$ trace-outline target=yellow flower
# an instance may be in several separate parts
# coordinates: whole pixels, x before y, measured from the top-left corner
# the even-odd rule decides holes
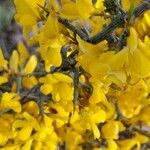
[[[30,74],[36,69],[37,63],[37,59],[35,55],[32,55],[29,59],[23,71],[23,74]]]
[[[10,120],[8,120],[4,117],[6,116],[2,116],[1,118],[0,116],[0,123],[1,121],[0,128],[0,146],[4,146],[7,142],[9,139],[9,138],[13,138],[11,136],[12,133],[11,128],[11,123],[13,122],[11,122],[11,117],[7,118],[10,119]]]
[[[59,104],[55,103],[57,104],[50,103],[49,106],[49,116],[51,119],[52,117],[56,124],[56,128],[57,126],[58,128],[62,126],[66,123],[67,123],[69,115],[69,112],[66,111],[64,107]]]
[[[32,133],[33,129],[36,131],[38,131],[40,128],[38,121],[32,116],[26,112],[25,111],[22,115],[22,119],[23,117],[22,121],[21,119],[19,120],[15,120],[12,126],[12,130],[17,133],[16,137],[15,138],[20,141],[24,141],[29,140]],[[17,130],[20,129],[19,131]]]
[[[91,130],[93,132],[94,138],[95,139],[101,138],[100,137],[100,132],[97,126],[98,123],[103,123],[106,119],[106,112],[101,109],[100,107],[93,105],[89,106],[91,107],[84,109],[86,110],[82,110],[83,122],[79,121],[82,123],[82,128]]]
[[[118,105],[120,110],[125,117],[130,118],[138,114],[139,114],[139,113],[142,108],[142,106],[147,105],[148,103],[147,99],[146,98],[147,94],[148,90],[147,92],[147,87],[144,81],[142,80],[140,81],[134,85],[128,86],[128,88],[124,91],[121,92],[118,98]]]
[[[26,103],[22,106],[23,111],[30,113],[28,114],[35,116],[33,117],[37,117],[39,114],[39,109],[38,104],[34,101],[30,101]]]
[[[58,138],[55,132],[54,133],[54,129],[52,125],[53,120],[49,117],[45,115],[44,116],[43,122],[42,120],[40,123],[40,129],[33,135],[33,139],[38,142],[42,142],[43,143],[43,147],[45,147],[45,149],[50,149],[55,150],[57,145],[58,139]],[[35,146],[36,148],[36,145],[33,145],[33,147]]]
[[[107,142],[108,142],[108,146],[107,150],[118,150],[119,148],[117,144],[114,140],[108,139]]]
[[[75,3],[72,1],[64,3],[63,4],[62,11],[61,12],[61,16],[68,19],[77,19],[79,16],[78,9],[76,3]]]
[[[44,4],[44,0],[34,0],[30,2],[26,0],[18,1],[20,0],[15,0],[15,4],[17,9],[17,13],[16,18],[21,25],[26,26],[30,26],[34,25],[37,21],[38,18],[40,18],[39,9],[38,5],[37,4],[43,5]],[[28,20],[30,17],[30,21]]]
[[[25,88],[29,88],[30,89],[36,85],[37,85],[38,81],[37,81],[36,77],[32,76],[30,77],[25,77],[22,79],[22,83]]]
[[[137,116],[136,116],[132,118],[131,117],[130,123],[134,124],[138,122],[142,122],[144,124],[149,126],[150,124],[150,106],[149,105],[145,107],[144,107]]]
[[[40,35],[39,39],[40,47],[39,51],[40,51],[41,56],[45,63],[45,70],[48,71],[49,71],[51,66],[60,66],[62,61],[61,58],[60,49],[61,51],[61,43],[59,39],[59,37],[50,39],[47,38],[47,36],[51,36],[51,35],[51,33],[47,32],[45,30],[45,34],[42,32]],[[47,35],[47,33],[49,33],[50,35]],[[53,29],[52,32],[54,32]],[[52,34],[53,36],[53,33]]]
[[[83,139],[81,135],[79,133],[68,129],[64,139],[65,140],[67,141],[66,144],[67,149],[72,150],[74,150],[79,149],[80,150],[80,142],[81,144],[83,140]],[[75,137],[73,139],[70,137]]]
[[[72,82],[73,82],[71,78],[67,75],[60,73],[53,73],[55,74],[50,74],[40,79],[40,82],[45,83],[40,87],[42,88],[40,88],[43,93],[46,94],[46,95],[51,93],[52,95],[53,100],[56,101],[69,101],[73,100],[73,91]]]
[[[6,112],[10,109],[11,109],[16,112],[18,113],[21,112],[21,106],[20,101],[19,103],[20,98],[17,94],[13,93],[7,93],[7,92],[3,94],[0,102],[0,109],[1,113],[6,111]]]
[[[105,123],[103,127],[102,125],[102,133],[104,138],[112,140],[113,139],[118,139],[119,133],[119,132],[124,130],[125,128],[121,122],[117,121],[108,121],[107,123],[106,121],[106,125]]]
[[[92,3],[92,0],[77,0],[76,3],[78,10],[78,11],[82,18],[83,17],[85,19],[87,19],[91,14],[94,10]]]

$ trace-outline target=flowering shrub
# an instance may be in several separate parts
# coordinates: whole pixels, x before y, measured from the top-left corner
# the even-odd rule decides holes
[[[127,0],[92,0],[22,0],[14,0],[16,8],[15,20],[22,26],[24,40],[28,43],[28,47],[21,42],[18,43],[17,49],[13,51],[9,59],[6,59],[1,48],[0,52],[0,150],[94,150],[100,150],[104,149],[111,150],[149,149],[150,145],[150,76],[150,0],[143,1],[137,0],[133,1]]]

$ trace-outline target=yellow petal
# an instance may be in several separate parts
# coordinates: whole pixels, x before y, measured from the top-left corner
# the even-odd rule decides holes
[[[0,76],[0,85],[4,84],[4,83],[8,82],[8,78],[4,76]]]
[[[78,10],[75,3],[71,1],[68,3],[63,4],[62,11],[63,12],[61,12],[63,17],[65,18],[72,19],[77,19],[77,18],[79,15]]]
[[[131,53],[131,54],[137,49],[138,43],[138,36],[136,31],[132,26],[130,29],[130,35],[127,40],[127,46],[128,46]]]
[[[21,112],[21,105],[19,101],[20,97],[14,93],[7,93],[7,92],[3,94],[0,105],[0,109],[3,109],[1,110],[6,109],[11,109],[15,111],[16,112]]]
[[[38,121],[35,119],[37,118],[35,118],[28,113],[26,112],[23,113],[24,118],[29,122],[27,123],[31,123],[30,124],[35,130],[39,130],[40,128]]]
[[[32,26],[36,24],[37,19],[34,15],[27,13],[29,14],[25,14],[21,16],[19,23],[23,26]],[[29,20],[30,18],[30,22]]]
[[[79,14],[84,18],[87,19],[93,11],[93,7],[92,2],[91,0],[76,0],[76,4],[78,9]]]
[[[32,56],[31,56],[26,65],[23,71],[24,74],[29,74],[33,72],[36,68],[37,64],[37,59],[35,55],[34,55]]]
[[[29,89],[33,87],[38,83],[37,79],[33,76],[31,77],[25,77],[22,79],[22,83],[25,88],[29,88]]]
[[[54,73],[53,76],[54,78],[61,82],[72,83],[72,78],[67,75],[60,73]]]
[[[9,62],[9,66],[13,74],[14,73],[18,73],[18,66],[19,56],[17,51],[16,50],[14,51],[13,52],[10,58]]]
[[[26,120],[16,120],[13,122],[12,129],[13,131],[18,129],[21,128],[26,125]]]
[[[44,26],[42,30],[46,37],[49,38],[54,38],[58,36],[58,23],[57,18],[52,16],[53,15],[49,15],[49,18],[48,16],[47,21]]]
[[[98,10],[103,11],[104,11],[105,8],[103,4],[103,0],[97,0],[95,4],[95,6]]]
[[[107,140],[108,144],[108,150],[118,150],[118,147],[115,141],[107,139],[109,140]]]
[[[53,88],[51,84],[45,84],[41,86],[40,89],[43,94],[47,95],[51,93]]]
[[[106,119],[106,112],[102,110],[97,110],[97,112],[93,114],[92,114],[91,118],[94,123],[101,123],[105,121]]]
[[[30,101],[28,102],[21,107],[23,107],[23,111],[27,112],[32,115],[34,116],[38,116],[39,114],[39,109],[38,104],[34,101]]]
[[[114,121],[110,121],[106,123],[102,128],[102,132],[104,137],[108,139],[118,139],[119,127],[118,123]]]
[[[2,52],[2,49],[0,47],[0,70],[7,69],[7,63],[8,63],[5,59]]]
[[[22,146],[20,150],[31,150],[32,148],[31,149],[33,139],[28,140],[23,146]]]
[[[31,126],[27,124],[18,132],[17,136],[17,140],[18,139],[22,141],[26,141],[25,140],[29,139],[30,136],[33,129],[32,126]]]
[[[148,142],[149,138],[145,135],[140,134],[137,132],[133,133],[135,134],[135,137],[134,138],[140,142],[142,144]]]
[[[28,51],[22,43],[18,43],[17,47],[19,54],[20,58],[19,56],[19,66],[22,68],[27,59],[28,57],[29,59],[29,52]]]
[[[91,127],[94,135],[94,139],[98,139],[100,136],[100,132],[96,124],[92,123],[91,122]]]
[[[66,83],[58,83],[58,85],[53,88],[57,88],[57,92],[58,91],[62,101],[72,101],[73,97],[73,88],[71,87],[72,86]]]

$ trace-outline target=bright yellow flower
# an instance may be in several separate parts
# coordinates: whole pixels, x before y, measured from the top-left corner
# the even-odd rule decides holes
[[[20,101],[19,103],[20,98],[17,94],[13,93],[7,93],[7,92],[3,94],[0,102],[0,109],[1,113],[5,113],[5,110],[7,113],[7,111],[12,109],[14,111],[19,113],[20,111],[21,113],[21,106]]]
[[[123,127],[122,123],[118,121],[108,121],[108,123],[107,121],[105,125],[104,123],[104,126],[102,128],[103,137],[107,138],[105,139],[110,139],[110,140],[114,139],[118,139],[119,133],[121,131],[125,129],[125,127]]]
[[[32,55],[28,61],[23,71],[23,74],[30,74],[36,69],[37,63],[37,59],[35,55]]]
[[[52,99],[55,101],[69,101],[73,100],[73,91],[72,82],[73,82],[71,78],[67,75],[60,73],[53,73],[55,74],[50,74],[40,79],[40,82],[45,83],[40,87],[42,88],[40,88],[43,93],[46,94],[46,95],[51,93],[52,95]]]
[[[16,138],[15,136],[16,140],[23,141],[29,140],[32,133],[33,129],[36,131],[38,131],[40,128],[39,124],[35,118],[30,115],[26,112],[25,111],[22,115],[23,119],[21,120],[22,119],[18,120],[15,120],[12,126],[12,130],[17,133]],[[20,129],[19,131],[17,130]]]
[[[81,121],[83,121],[82,124],[82,128],[92,130],[94,137],[94,139],[96,139],[100,138],[100,132],[97,126],[98,123],[103,123],[106,119],[106,112],[101,109],[101,108],[97,106],[91,105],[90,107],[85,109],[85,110],[82,111],[83,120]]]
[[[148,103],[147,98],[146,100],[147,92],[147,87],[144,81],[140,80],[142,81],[140,81],[134,85],[129,86],[126,90],[121,92],[119,97],[118,98],[118,104],[119,108],[123,115],[127,117],[128,118],[130,118],[138,114],[139,114],[139,113],[142,108],[142,106],[147,105]]]

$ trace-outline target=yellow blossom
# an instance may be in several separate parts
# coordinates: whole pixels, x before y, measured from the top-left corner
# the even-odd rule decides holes
[[[7,92],[3,94],[0,102],[0,110],[1,112],[5,112],[6,110],[6,113],[9,109],[13,109],[12,110],[19,113],[20,111],[21,113],[21,106],[20,101],[19,103],[20,98],[17,94],[13,93],[7,93]]]
[[[71,77],[68,76],[64,74],[60,73],[53,73],[55,74],[50,74],[45,77],[40,79],[41,82],[44,83],[41,87],[42,88],[40,88],[43,93],[47,95],[47,94],[51,93],[52,95],[53,100],[56,101],[71,101],[73,98],[73,92],[72,81]]]

